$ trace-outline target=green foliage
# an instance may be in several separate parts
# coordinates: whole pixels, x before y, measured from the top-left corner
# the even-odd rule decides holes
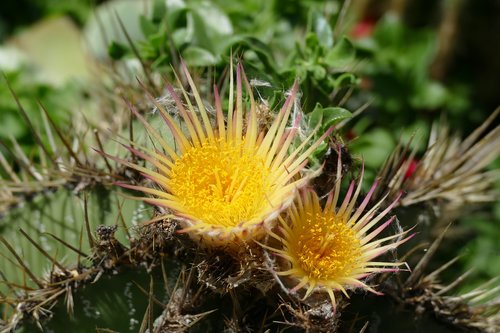
[[[414,121],[419,111],[430,111],[442,109],[457,113],[464,113],[469,106],[466,91],[457,86],[446,86],[430,77],[430,67],[436,55],[436,33],[431,30],[422,29],[416,30],[408,28],[394,15],[386,14],[377,24],[372,37],[362,39],[356,43],[361,58],[365,60],[365,64],[362,69],[362,73],[367,76],[373,85],[372,94],[375,98],[376,105],[387,113],[387,117],[396,115],[398,123],[408,125],[409,121]]]
[[[214,66],[220,70],[228,65],[228,55],[231,51],[244,59],[246,67],[255,70],[260,76],[264,75],[269,82],[278,90],[291,85],[294,78],[299,78],[303,90],[308,92],[308,99],[304,101],[304,110],[310,113],[316,102],[329,103],[330,95],[339,89],[356,86],[358,82],[357,76],[350,71],[355,62],[356,51],[349,39],[345,36],[335,41],[333,30],[335,20],[328,19],[322,15],[316,4],[304,2],[307,6],[305,10],[309,12],[308,25],[304,42],[295,42],[293,37],[297,35],[287,19],[272,11],[271,1],[244,2],[227,7],[225,2],[188,1],[170,2],[156,2],[151,17],[142,15],[137,17],[143,39],[138,41],[136,46],[139,57],[150,65],[153,70],[170,73],[170,64],[178,63],[180,55],[189,66],[209,67]],[[108,53],[113,60],[125,60],[137,56],[132,47],[123,41],[114,40],[109,46]]]
[[[323,132],[329,128],[342,120],[352,117],[351,113],[345,109],[340,107],[331,107],[323,108],[318,102],[314,109],[308,116],[308,127],[312,129],[319,127],[320,131]]]
[[[40,104],[44,106],[50,113],[56,124],[61,125],[64,121],[68,119],[67,115],[71,113],[71,108],[77,103],[84,100],[82,86],[76,82],[71,82],[63,86],[55,86],[49,83],[33,80],[33,71],[26,66],[22,66],[11,71],[5,72],[5,77],[0,87],[0,108],[2,111],[2,120],[0,123],[0,139],[4,142],[9,142],[11,136],[27,147],[30,152],[34,143],[33,138],[26,124],[21,117],[18,110],[18,106],[5,81],[8,81],[27,113],[29,118],[36,124],[42,125],[40,114],[41,113]]]

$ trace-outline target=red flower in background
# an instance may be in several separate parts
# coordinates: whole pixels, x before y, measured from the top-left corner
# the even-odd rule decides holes
[[[374,30],[376,22],[376,19],[370,17],[366,17],[356,24],[353,28],[350,33],[351,37],[355,39],[359,39],[369,37],[371,36]]]

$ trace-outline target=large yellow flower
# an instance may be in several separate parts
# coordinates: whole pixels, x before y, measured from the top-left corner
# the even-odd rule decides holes
[[[382,203],[383,199],[365,212],[377,184],[375,183],[357,209],[355,205],[360,192],[363,175],[362,171],[358,185],[352,182],[341,205],[337,207],[340,195],[341,171],[341,161],[339,156],[336,187],[329,194],[323,209],[316,193],[310,189],[301,190],[294,203],[287,210],[286,215],[280,217],[279,234],[269,231],[270,235],[279,242],[277,248],[263,245],[283,259],[280,264],[284,270],[277,272],[278,275],[287,276],[297,284],[292,288],[293,292],[305,287],[304,300],[314,291],[327,291],[335,308],[335,291],[342,291],[348,298],[347,289],[359,287],[375,293],[376,291],[362,281],[368,276],[380,272],[394,271],[406,263],[373,261],[375,258],[401,244],[413,236],[403,238],[408,231],[399,233],[380,239],[374,240],[384,229],[394,221],[395,215],[379,226],[379,223],[393,207],[397,200],[378,214],[377,210]]]
[[[139,150],[132,147],[127,147],[132,153],[149,162],[154,168],[143,167],[120,159],[114,159],[140,172],[155,184],[155,188],[125,184],[119,184],[127,188],[141,191],[150,195],[141,199],[149,203],[163,207],[182,221],[183,231],[210,245],[228,245],[262,237],[265,233],[264,229],[276,220],[280,212],[292,203],[296,190],[306,184],[309,177],[302,174],[310,155],[331,131],[326,132],[317,142],[311,142],[312,134],[291,152],[291,144],[296,137],[300,117],[299,115],[290,129],[288,123],[296,98],[298,85],[295,83],[288,98],[267,131],[260,131],[256,113],[257,107],[243,70],[238,66],[236,76],[236,104],[234,108],[233,70],[231,66],[227,121],[224,116],[219,93],[214,85],[215,109],[215,118],[208,112],[185,65],[183,69],[196,104],[192,104],[187,92],[182,88],[183,100],[177,95],[172,86],[166,85],[176,106],[174,111],[165,109],[156,102],[156,106],[175,139],[175,148],[170,144],[140,115],[132,109],[149,133],[163,149],[154,151],[143,147]],[[243,102],[243,83],[250,101],[249,111]],[[178,125],[172,116],[176,112],[182,119],[182,125]]]

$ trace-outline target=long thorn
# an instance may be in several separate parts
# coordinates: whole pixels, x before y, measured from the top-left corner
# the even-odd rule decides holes
[[[131,235],[126,224],[122,211],[125,201],[122,201],[120,204],[118,201],[118,197],[116,202],[118,210],[118,214],[116,223],[117,225],[118,219],[119,219],[124,229],[127,236],[128,240],[131,240]]]
[[[432,257],[435,253],[440,245],[448,229],[451,225],[451,222],[443,231],[436,240],[432,243],[430,247],[424,256],[420,260],[415,268],[409,277],[406,282],[406,286],[413,286],[422,275],[424,270],[427,266]]]
[[[97,129],[94,129],[93,132],[100,150],[103,151],[105,151],[104,150],[99,134]],[[108,169],[110,173],[113,173],[113,170],[109,162],[107,157],[105,155],[101,155],[103,158]]]
[[[95,243],[91,232],[89,219],[88,212],[88,200],[87,195],[88,194],[84,193],[84,213],[85,225],[88,239],[89,245],[91,249],[94,249],[94,245]]]
[[[17,105],[19,111],[22,117],[25,121],[33,135],[34,138],[36,142],[55,165],[55,162],[52,155],[45,146],[42,141],[38,133],[34,127],[19,99],[17,95],[14,91],[5,73],[3,73],[4,78],[6,82],[7,86]]]
[[[34,246],[46,257],[51,261],[53,262],[53,264],[63,271],[67,270],[66,269],[66,268],[56,261],[55,258],[53,258],[38,244],[22,229],[19,229],[19,230],[28,240]]]
[[[150,71],[148,65],[147,67],[139,52],[126,29],[121,19],[117,13],[118,12],[114,12],[115,16],[125,37],[135,56],[139,61],[142,67],[146,77],[151,87],[155,93],[158,93],[156,86],[153,80],[152,79]]]
[[[73,246],[57,236],[53,234],[46,232],[42,234],[48,235],[52,237],[59,242],[79,255],[84,257],[88,257],[88,255],[77,248]]]
[[[56,132],[61,141],[70,155],[75,161],[78,165],[83,165],[76,154],[71,147],[71,146],[67,140],[66,140],[58,126],[53,121],[45,107],[39,102],[38,103],[39,105],[45,114],[52,127]]]
[[[20,257],[8,242],[0,235],[0,240],[14,256],[18,262],[23,268],[25,273],[28,274],[35,284],[41,289],[44,287],[42,283],[36,277],[33,273],[23,261]]]

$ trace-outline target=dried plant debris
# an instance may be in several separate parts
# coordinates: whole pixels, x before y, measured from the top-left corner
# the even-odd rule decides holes
[[[398,146],[387,161],[379,174],[383,188],[387,188],[391,196],[395,196],[401,191],[406,192],[400,202],[400,206],[408,206],[427,201],[440,202],[447,206],[445,210],[459,209],[465,205],[479,203],[495,201],[500,198],[498,191],[494,186],[500,175],[498,170],[487,170],[487,166],[500,155],[500,126],[490,128],[500,113],[500,107],[485,122],[469,135],[466,139],[462,140],[455,134],[450,134],[450,129],[443,120],[433,126],[425,154],[419,159],[416,155],[416,151],[409,148],[411,144]]]
[[[498,277],[466,293],[451,295],[450,292],[466,280],[471,271],[470,270],[459,276],[452,282],[444,285],[440,280],[440,274],[451,266],[459,258],[454,258],[432,272],[425,274],[432,258],[437,252],[447,230],[447,229],[436,239],[408,277],[395,293],[398,301],[413,309],[417,315],[422,316],[427,313],[431,313],[439,320],[459,330],[474,330],[491,333],[496,332],[500,329],[500,289],[498,285]]]

